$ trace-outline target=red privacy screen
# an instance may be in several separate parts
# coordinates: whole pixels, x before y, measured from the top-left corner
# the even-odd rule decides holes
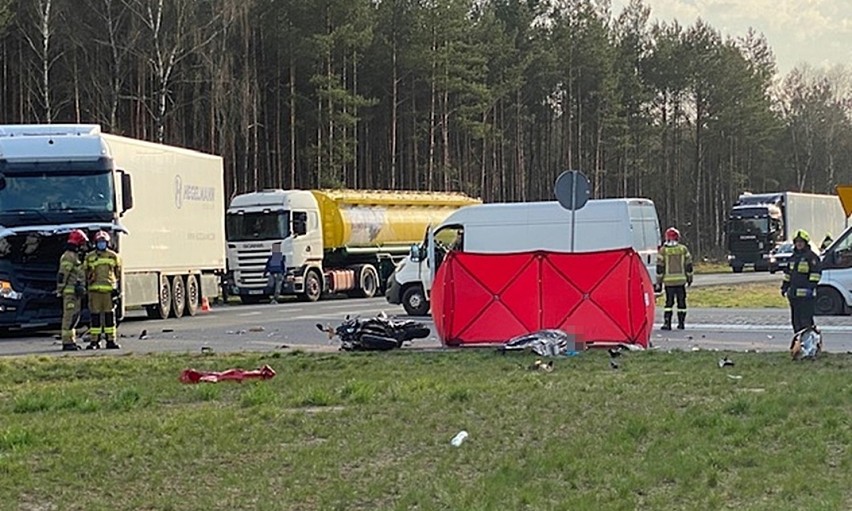
[[[451,252],[440,267],[432,291],[432,315],[443,344],[450,346],[501,343],[515,336],[543,329],[560,329],[585,342],[628,343],[647,347],[653,326],[655,304],[653,286],[642,260],[632,248],[592,253],[570,253],[536,252],[508,254],[483,254]]]

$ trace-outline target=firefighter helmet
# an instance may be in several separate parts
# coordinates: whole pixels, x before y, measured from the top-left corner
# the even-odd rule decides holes
[[[67,244],[77,247],[82,246],[90,241],[84,231],[78,229],[70,232],[68,237]]]
[[[676,228],[672,227],[669,227],[665,232],[665,237],[666,241],[679,241],[680,237],[680,233]]]
[[[795,233],[793,240],[795,241],[797,240],[801,240],[805,242],[806,244],[810,242],[811,238],[808,232],[802,229],[798,229]]]

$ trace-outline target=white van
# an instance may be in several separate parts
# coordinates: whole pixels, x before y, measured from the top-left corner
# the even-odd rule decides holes
[[[557,252],[590,252],[631,247],[640,255],[653,281],[655,280],[656,255],[661,242],[660,227],[654,203],[646,198],[592,200],[576,213],[573,243],[571,233],[572,213],[554,202],[484,204],[465,207],[453,213],[431,233],[427,234],[426,244],[413,247],[410,255],[398,265],[388,283],[386,297],[390,303],[401,304],[409,315],[425,315],[429,309],[428,294],[434,274],[427,260],[436,258],[439,262],[446,250],[460,250],[477,253],[509,253],[541,250]],[[429,258],[430,245],[434,246],[435,255]]]

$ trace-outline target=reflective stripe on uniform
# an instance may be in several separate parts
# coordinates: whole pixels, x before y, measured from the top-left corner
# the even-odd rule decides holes
[[[785,274],[783,279],[785,282],[789,282],[791,281],[791,277],[790,274]]]
[[[102,333],[104,333],[104,329],[102,327],[92,326],[89,330],[90,334],[99,335]]]
[[[809,273],[810,271],[810,265],[807,260],[803,260],[798,263],[796,267],[796,271],[799,273]]]
[[[116,260],[109,258],[95,258],[87,260],[87,264],[92,267],[96,267],[104,265],[116,266]]]
[[[114,326],[110,327],[105,327],[103,328],[103,332],[108,335],[112,334],[113,336],[116,332],[116,327]]]
[[[820,278],[820,274],[818,273],[811,273],[809,277],[809,280],[812,282],[819,282]]]
[[[109,293],[111,293],[114,289],[112,286],[108,285],[95,284],[89,286],[89,291]]]
[[[674,309],[670,307],[666,308],[663,308],[664,312],[672,312]]]

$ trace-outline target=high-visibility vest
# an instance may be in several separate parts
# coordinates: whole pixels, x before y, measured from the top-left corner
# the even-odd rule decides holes
[[[117,253],[108,249],[104,251],[92,251],[86,256],[85,265],[89,292],[112,292],[117,286],[121,269],[120,259]]]
[[[662,275],[662,280],[663,284],[675,286],[680,285],[685,285],[693,272],[692,261],[691,255],[686,246],[678,243],[679,244],[667,244],[662,246],[659,251],[658,258],[658,274]]]

